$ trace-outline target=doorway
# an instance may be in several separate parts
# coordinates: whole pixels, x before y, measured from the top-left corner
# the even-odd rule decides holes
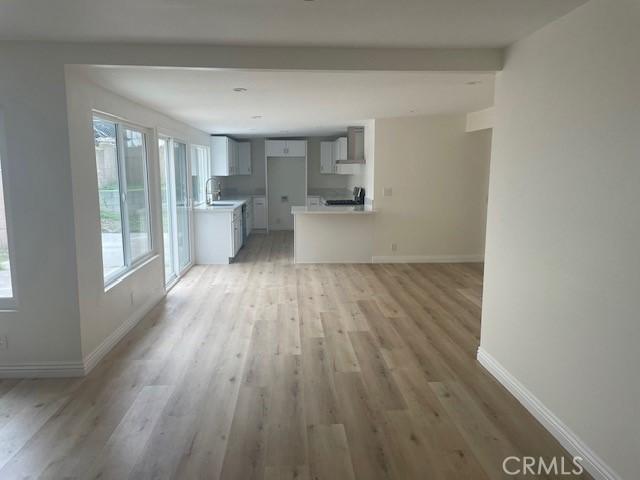
[[[268,230],[293,230],[293,216],[291,212],[291,206],[304,206],[306,202],[306,157],[267,157],[268,210]]]
[[[158,141],[160,180],[162,203],[162,220],[164,245],[165,285],[170,286],[192,265],[191,232],[192,223],[189,198],[189,177],[187,157],[187,143],[168,137],[159,137]]]

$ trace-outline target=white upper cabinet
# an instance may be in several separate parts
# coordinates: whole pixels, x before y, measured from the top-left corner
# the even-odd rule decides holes
[[[266,140],[265,145],[265,151],[267,157],[281,157],[285,155],[286,142],[283,140]]]
[[[230,175],[238,175],[238,154],[239,150],[238,147],[238,143],[234,140],[230,138],[230,152],[231,152],[229,161],[230,167]]]
[[[320,149],[320,173],[325,174],[335,174],[335,163],[333,151],[334,147],[334,142],[321,142]]]
[[[348,151],[348,144],[347,137],[341,137],[334,141],[334,159],[336,162],[343,161],[347,161]]]
[[[238,143],[234,140],[225,136],[211,136],[211,152],[212,174],[214,176],[229,176],[238,174]]]
[[[252,171],[251,166],[251,142],[238,142],[238,164],[237,175],[251,175]]]
[[[337,174],[348,175],[359,174],[361,171],[361,165],[357,164],[338,163],[347,161],[347,137],[341,137],[331,142],[321,142],[321,146],[320,173],[325,174]]]
[[[267,140],[265,147],[266,157],[306,157],[306,140]]]
[[[293,141],[286,141],[285,152],[286,156],[295,157],[305,157],[307,154],[307,142],[304,140],[295,140]]]

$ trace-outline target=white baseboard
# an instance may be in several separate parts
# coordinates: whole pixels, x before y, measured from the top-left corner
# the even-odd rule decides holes
[[[293,263],[302,265],[325,264],[332,264],[353,265],[357,265],[368,264],[372,263],[371,261],[345,260],[313,260],[297,261],[297,260]]]
[[[83,359],[83,374],[86,375],[113,349],[115,345],[153,309],[161,300],[165,295],[164,291],[159,294],[154,295],[138,309],[103,341],[91,352]]]
[[[584,459],[581,463],[585,470],[591,474],[595,480],[622,480],[604,461],[535,396],[494,358],[479,346],[477,354],[477,361],[490,373],[560,442],[560,443],[571,455],[578,456]]]
[[[82,377],[91,371],[97,364],[162,298],[166,295],[162,292],[143,305],[128,319],[122,324],[93,351],[81,361],[75,362],[50,362],[30,363],[0,366],[0,379],[11,378],[51,378]]]
[[[484,261],[484,254],[478,254],[476,255],[426,255],[392,256],[374,256],[372,259],[372,263],[475,263]]]
[[[35,363],[0,366],[0,378],[38,378],[69,377],[79,377],[84,375],[84,366],[82,362],[44,362],[40,363]]]

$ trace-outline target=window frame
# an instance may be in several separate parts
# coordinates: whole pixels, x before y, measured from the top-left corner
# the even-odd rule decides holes
[[[17,311],[19,303],[18,300],[18,291],[16,278],[15,251],[15,243],[13,233],[13,221],[12,194],[11,190],[12,182],[9,181],[10,174],[7,166],[8,154],[4,112],[0,108],[0,166],[5,214],[5,225],[7,232],[7,244],[10,267],[10,272],[12,297],[0,297],[0,312],[12,312]]]
[[[102,274],[105,291],[121,281],[125,277],[157,255],[154,228],[152,192],[152,180],[149,160],[152,155],[150,139],[156,138],[152,130],[119,117],[101,111],[93,110],[91,117],[91,130],[93,143],[94,141],[94,118],[109,122],[114,123],[116,128],[116,143],[120,214],[123,245],[123,267],[113,272],[109,276],[105,276],[102,242],[102,234],[100,226],[100,250]],[[146,199],[150,248],[148,252],[135,259],[131,258],[131,242],[127,200],[126,165],[125,155],[124,134],[125,128],[139,132],[143,135],[144,150],[145,156],[144,160]],[[95,142],[94,145],[94,161],[96,165],[96,182],[98,177],[97,166],[97,158],[95,154]],[[96,192],[99,197],[99,187],[96,183]],[[100,218],[100,210],[98,210],[98,218]]]

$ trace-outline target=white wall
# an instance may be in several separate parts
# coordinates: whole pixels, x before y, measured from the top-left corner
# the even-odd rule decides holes
[[[375,201],[374,260],[379,261],[403,260],[414,261],[478,261],[482,259],[484,248],[485,219],[491,135],[490,131],[465,133],[466,114],[380,119],[375,120],[375,164],[374,175]],[[383,196],[383,188],[392,188],[392,196]],[[391,243],[397,243],[397,252],[391,249]]]
[[[92,126],[92,110],[97,110],[121,117],[131,122],[164,134],[175,136],[190,143],[207,144],[209,135],[141,106],[101,88],[87,80],[74,67],[67,67],[66,71],[70,153],[73,188],[75,224],[82,351],[85,358],[126,321],[137,319],[164,295],[164,282],[157,151],[157,138],[155,134],[148,139],[151,148],[149,162],[154,250],[158,255],[105,292],[103,284],[102,262],[100,254],[101,246],[97,177]]]
[[[640,3],[633,0],[594,0],[510,48],[504,71],[498,75],[496,89],[496,116],[491,173],[481,346],[623,479],[636,479],[640,470],[640,346],[640,254],[640,60]]]
[[[12,217],[9,225],[14,241],[11,262],[16,281],[13,286],[18,298],[17,311],[0,313],[0,334],[8,337],[8,348],[0,351],[0,373],[4,375],[5,369],[28,368],[32,364],[79,368],[81,356],[73,206],[67,127],[64,73],[57,60],[44,50],[33,50],[26,58],[21,50],[3,47],[0,41],[0,108],[4,120],[2,124],[4,141],[3,175],[6,179],[8,206]]]

